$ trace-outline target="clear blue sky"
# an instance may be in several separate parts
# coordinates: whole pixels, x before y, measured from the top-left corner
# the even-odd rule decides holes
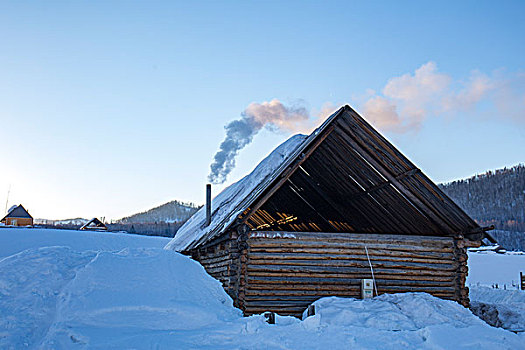
[[[328,102],[338,106],[347,102],[361,112],[371,88],[379,95],[390,79],[410,74],[429,62],[434,62],[439,73],[445,74],[460,87],[475,71],[498,80],[512,80],[513,116],[494,108],[494,100],[480,98],[474,107],[445,113],[434,108],[417,131],[399,132],[381,131],[437,183],[525,161],[525,123],[523,74],[525,67],[525,1],[498,1],[387,1],[383,2],[343,1],[208,2],[58,1],[4,1],[0,3],[0,146],[2,157],[0,169],[0,196],[2,213],[8,188],[11,184],[10,204],[23,203],[36,218],[94,217],[119,218],[175,199],[202,203],[209,166],[224,136],[224,125],[239,117],[248,104],[278,99],[284,103],[303,104],[313,114]],[[262,131],[239,155],[238,162],[226,185],[241,178],[290,133]]]

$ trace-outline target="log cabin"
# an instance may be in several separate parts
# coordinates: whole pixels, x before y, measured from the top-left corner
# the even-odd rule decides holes
[[[5,217],[0,220],[0,223],[4,223],[5,225],[18,226],[33,226],[33,218],[25,208],[21,204],[17,206],[14,206],[8,213]]]
[[[361,281],[374,277],[376,293],[425,292],[441,298],[453,300],[467,307],[469,303],[468,289],[465,285],[468,270],[466,247],[479,245],[487,228],[482,228],[437,187],[429,178],[349,106],[344,106],[332,115],[309,136],[295,135],[279,146],[248,175],[225,189],[211,201],[210,187],[207,192],[207,205],[190,218],[166,247],[189,255],[202,264],[208,273],[220,281],[237,306],[247,315],[270,311],[285,315],[299,316],[316,299],[327,296],[361,297]]]

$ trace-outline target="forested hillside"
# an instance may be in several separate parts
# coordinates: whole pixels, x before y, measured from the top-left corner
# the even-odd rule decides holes
[[[521,164],[510,168],[505,168],[492,171],[466,179],[439,185],[441,189],[482,226],[494,225],[497,230],[490,232],[499,242],[508,249],[525,249],[525,166]]]
[[[175,200],[149,210],[126,217],[116,221],[111,222],[108,226],[109,230],[117,231],[121,230],[126,232],[147,235],[173,237],[179,228],[200,208],[192,203],[186,203]]]
[[[525,231],[525,166],[521,164],[510,168],[499,169],[494,171],[489,171],[483,174],[474,176],[470,178],[439,185],[445,192],[449,196],[472,217],[482,224],[494,224],[497,229],[510,230]]]
[[[119,219],[119,223],[127,224],[138,223],[177,223],[184,222],[196,212],[200,208],[192,203],[186,203],[175,200],[143,212]]]

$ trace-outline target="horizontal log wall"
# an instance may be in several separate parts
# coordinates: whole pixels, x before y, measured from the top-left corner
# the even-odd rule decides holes
[[[244,291],[246,268],[246,255],[247,251],[245,241],[247,236],[234,231],[230,231],[205,245],[191,251],[192,258],[200,262],[207,272],[210,275],[221,282],[225,290],[233,300],[236,307],[244,309]]]
[[[360,283],[362,278],[371,278],[370,268],[365,250],[366,245],[373,266],[378,293],[417,292],[426,292],[438,297],[457,301],[466,306],[468,305],[468,289],[464,287],[467,270],[466,262],[467,258],[464,242],[460,239],[440,237],[339,233],[252,232],[247,236],[244,262],[239,280],[238,304],[247,315],[268,311],[272,311],[285,315],[300,316],[309,304],[321,297],[328,296],[336,296],[360,298]]]

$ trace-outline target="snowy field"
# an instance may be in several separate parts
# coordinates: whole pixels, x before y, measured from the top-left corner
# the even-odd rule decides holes
[[[505,254],[498,254],[494,252],[470,252],[468,261],[469,265],[469,275],[467,279],[467,283],[470,289],[471,306],[479,316],[482,313],[488,316],[485,319],[494,325],[515,331],[525,332],[525,292],[519,289],[519,281],[520,271],[525,273],[525,253],[509,252]]]
[[[525,336],[489,326],[466,309],[453,302],[441,300],[422,293],[384,295],[367,301],[338,298],[323,298],[316,302],[316,315],[300,320],[290,317],[276,317],[276,325],[268,325],[262,316],[243,317],[223,290],[219,282],[208,276],[199,264],[175,252],[161,249],[170,239],[119,234],[33,229],[0,228],[0,349],[260,349],[514,349],[525,349]],[[514,291],[517,296],[497,295],[490,288],[474,287],[473,295],[498,303],[519,302],[524,292]],[[474,254],[470,284],[485,284],[491,277],[476,278],[479,252]],[[499,278],[507,263],[506,256],[498,256],[489,265],[502,263],[498,272],[493,278]],[[508,263],[523,266],[525,259],[523,255]],[[510,292],[496,289],[497,294]]]
[[[496,283],[501,290],[505,287],[509,289],[516,289],[519,284],[520,271],[525,274],[525,254],[521,253],[511,252],[504,254],[500,254],[493,252],[469,252],[468,256],[469,272],[467,283],[468,287],[479,286],[491,286]]]
[[[100,232],[93,232],[65,230],[27,228],[10,228],[0,227],[0,258],[15,254],[27,249],[44,247],[59,246],[67,246],[74,250],[79,251],[91,250],[100,251],[114,251],[126,248],[162,248],[172,239],[163,237],[154,237],[128,234],[122,233]]]

